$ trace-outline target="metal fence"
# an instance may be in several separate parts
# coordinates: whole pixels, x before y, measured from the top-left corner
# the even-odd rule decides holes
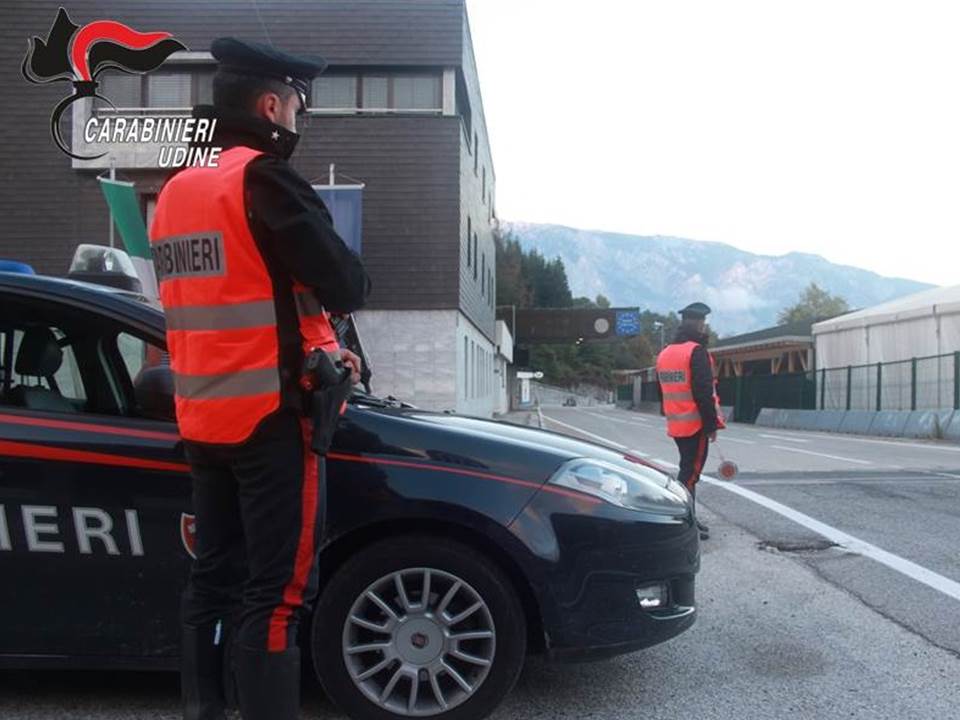
[[[817,408],[855,410],[935,410],[960,409],[960,351],[952,354],[917,358],[895,362],[817,370]]]
[[[960,351],[946,355],[916,358],[896,362],[823,369],[808,372],[771,375],[750,375],[720,378],[718,392],[722,406],[734,406],[734,420],[753,424],[762,408],[861,410],[960,410]],[[658,383],[653,381],[638,381],[633,404],[659,401]]]

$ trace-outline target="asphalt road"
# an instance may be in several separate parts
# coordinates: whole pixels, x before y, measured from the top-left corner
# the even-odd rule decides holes
[[[703,568],[698,580],[699,620],[690,631],[663,645],[621,658],[588,665],[549,665],[537,660],[528,663],[519,685],[494,716],[497,720],[683,718],[728,720],[784,718],[954,718],[960,703],[960,598],[950,594],[960,577],[960,447],[778,432],[734,425],[713,448],[739,464],[742,475],[731,485],[705,480],[698,494],[702,516],[712,527],[712,538],[703,544]],[[45,672],[15,673],[0,673],[0,718],[51,719],[177,718],[177,679],[171,675]],[[616,409],[545,409],[550,429],[599,438],[667,462],[675,462],[675,448],[663,433],[662,420]],[[315,687],[305,689],[305,718],[341,718]],[[719,452],[706,466],[714,472]]]

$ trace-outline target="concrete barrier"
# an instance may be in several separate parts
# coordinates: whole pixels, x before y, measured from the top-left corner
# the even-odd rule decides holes
[[[876,415],[876,411],[856,410],[847,411],[839,428],[839,432],[851,434],[860,434],[864,435],[868,434]]]
[[[870,434],[888,437],[903,437],[903,432],[910,415],[910,411],[880,411],[876,413],[876,417],[870,428]]]
[[[820,411],[811,411],[819,413],[817,415],[815,429],[822,432],[829,432],[834,433],[838,432],[847,413],[845,410],[822,410]]]
[[[932,439],[938,437],[938,421],[937,414],[932,411],[915,411],[909,413],[903,432],[902,437],[928,439]]]
[[[766,427],[776,427],[775,422],[782,414],[782,410],[775,408],[761,408],[755,423],[757,426]]]
[[[937,418],[937,438],[943,438],[950,424],[954,411],[952,410],[939,410],[941,411],[934,411]]]
[[[775,427],[782,429],[799,429],[800,423],[800,416],[803,411],[794,409],[783,409],[780,413],[774,416]]]
[[[949,441],[960,443],[960,411],[954,411],[947,424],[941,427],[941,433],[943,438]]]
[[[818,411],[812,410],[804,410],[790,409],[785,411],[784,421],[782,426],[784,429],[817,430],[817,419]]]

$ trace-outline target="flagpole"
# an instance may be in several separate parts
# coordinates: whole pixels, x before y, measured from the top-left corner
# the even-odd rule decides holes
[[[108,205],[109,231],[109,243],[111,248],[115,247],[114,231],[114,222],[111,210]],[[110,166],[109,179],[114,182],[116,178],[115,165],[115,158],[111,153],[110,158]]]

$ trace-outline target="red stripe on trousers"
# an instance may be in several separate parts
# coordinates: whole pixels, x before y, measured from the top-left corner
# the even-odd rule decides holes
[[[303,419],[301,423],[303,454],[303,473],[301,503],[302,510],[301,527],[292,577],[284,589],[282,603],[274,611],[269,622],[268,652],[281,652],[286,651],[289,620],[295,609],[303,605],[303,594],[314,560],[315,549],[314,542],[318,504],[318,456],[311,451],[311,437],[312,433],[310,421]]]
[[[707,438],[705,434],[701,432],[700,440],[698,444],[697,455],[694,463],[693,470],[689,480],[689,489],[692,489],[693,487],[699,480],[700,475],[702,471],[705,458],[704,458],[706,447]]]

